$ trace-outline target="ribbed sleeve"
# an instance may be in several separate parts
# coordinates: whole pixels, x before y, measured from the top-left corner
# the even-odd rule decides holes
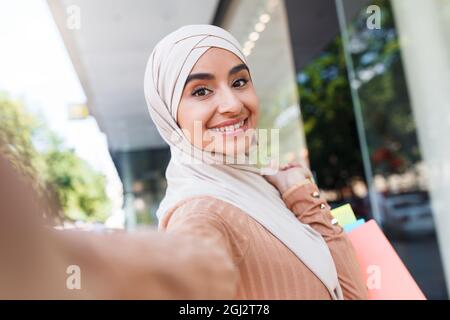
[[[330,207],[320,194],[316,185],[312,183],[308,183],[300,186],[295,186],[284,193],[282,197],[286,204],[301,222],[309,225],[321,234],[327,243],[336,266],[338,276],[344,295],[344,299],[367,299],[367,290],[363,280],[359,266],[356,259],[354,248],[343,230],[338,224],[332,224],[333,217],[330,211]]]

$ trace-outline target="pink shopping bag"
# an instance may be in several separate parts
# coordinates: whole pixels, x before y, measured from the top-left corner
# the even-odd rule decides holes
[[[368,288],[369,295],[369,299],[374,300],[424,300],[426,298],[382,231],[374,220],[371,220],[354,229],[347,234],[355,249],[357,257],[360,267]]]

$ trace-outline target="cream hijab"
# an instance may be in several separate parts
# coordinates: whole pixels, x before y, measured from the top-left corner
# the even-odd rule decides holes
[[[238,42],[230,33],[219,27],[210,25],[187,25],[169,34],[158,43],[151,54],[147,65],[144,82],[145,96],[151,117],[162,137],[169,144],[171,151],[171,159],[166,172],[168,186],[165,197],[161,203],[157,213],[160,223],[168,212],[181,200],[198,195],[208,195],[229,203],[239,208],[256,220],[291,250],[325,285],[333,299],[343,299],[342,291],[338,281],[336,269],[328,247],[322,236],[308,225],[301,223],[286,206],[277,190],[258,172],[258,168],[249,166],[229,165],[219,162],[207,152],[197,149],[195,155],[191,153],[193,147],[184,135],[177,123],[177,110],[181,97],[185,81],[196,62],[210,47],[217,47],[231,51],[245,63],[247,62]],[[186,157],[203,157],[203,162],[195,164],[186,162]]]

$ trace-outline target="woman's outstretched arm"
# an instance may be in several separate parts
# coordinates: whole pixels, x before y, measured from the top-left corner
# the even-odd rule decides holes
[[[313,183],[308,180],[291,187],[282,194],[282,198],[288,207],[302,223],[310,225],[314,229],[321,234],[327,243],[336,266],[338,276],[343,292],[345,299],[367,299],[367,290],[361,274],[360,268],[357,262],[353,246],[341,227],[332,223],[333,218],[330,212],[330,207],[324,199],[320,195],[318,187]]]
[[[97,233],[85,231],[58,231],[47,227],[42,219],[41,204],[28,178],[19,172],[14,165],[0,153],[0,299],[225,299],[232,295],[234,288],[230,282],[234,275],[234,268],[228,264],[229,259],[208,243],[200,242],[190,236],[165,234],[154,230],[131,233],[120,232],[106,233]]]
[[[196,197],[182,202],[163,219],[160,227],[168,233],[188,237],[195,243],[202,244],[210,247],[211,257],[209,261],[210,267],[222,273],[222,277],[211,277],[210,281],[223,289],[222,293],[229,293],[221,296],[222,299],[233,299],[236,293],[239,275],[237,266],[243,255],[243,242],[237,239],[220,215],[215,213],[214,204],[218,200],[208,197]]]

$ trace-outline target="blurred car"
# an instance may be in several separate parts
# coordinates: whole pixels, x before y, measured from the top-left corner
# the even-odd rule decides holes
[[[433,234],[435,229],[431,206],[427,192],[416,192],[414,193],[408,193],[389,195],[385,197],[382,205],[383,209],[383,225],[385,231],[394,235],[410,237],[429,235]]]

